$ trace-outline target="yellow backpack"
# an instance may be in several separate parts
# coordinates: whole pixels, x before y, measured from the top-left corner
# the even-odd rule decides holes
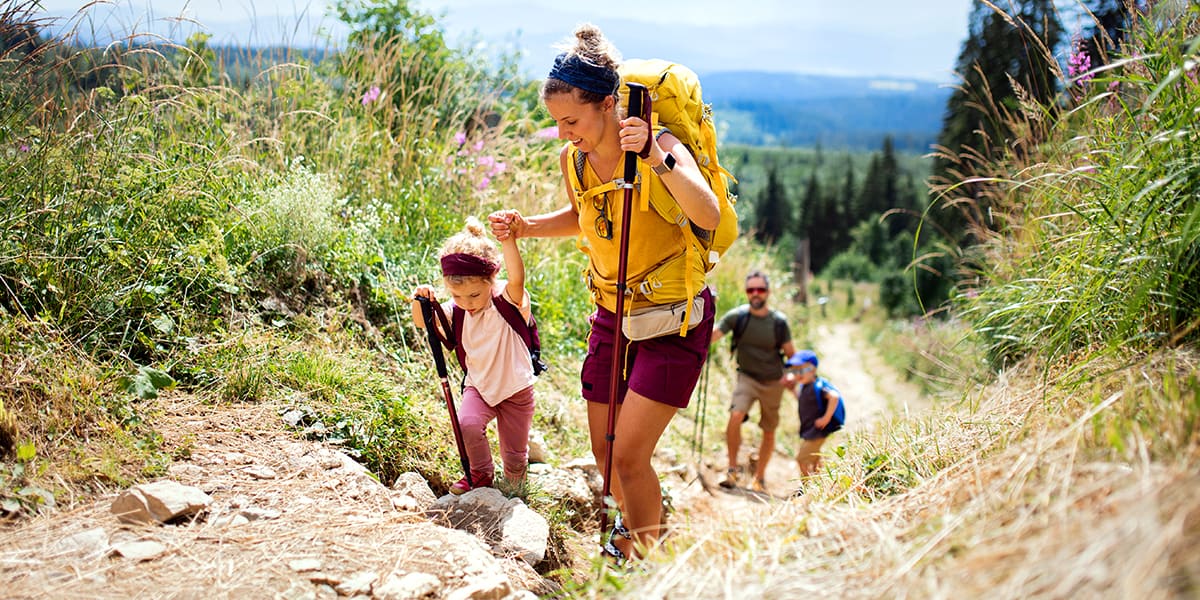
[[[628,82],[640,83],[646,87],[651,103],[651,125],[654,130],[667,129],[687,147],[695,159],[704,178],[718,199],[720,218],[717,228],[711,232],[693,227],[678,205],[661,184],[651,185],[639,181],[639,210],[645,211],[652,207],[662,218],[681,227],[687,243],[688,264],[700,264],[699,273],[709,273],[738,236],[738,220],[734,205],[737,199],[729,190],[729,180],[737,181],[718,161],[716,131],[710,106],[703,102],[699,77],[685,66],[658,59],[631,59],[623,62],[619,69],[622,80],[620,91],[622,103],[628,107]],[[669,272],[659,272],[640,284],[642,293],[649,297],[653,288],[668,280],[683,281],[688,300],[696,296],[704,284],[704,278],[693,276],[694,270],[678,262],[668,265]],[[582,189],[585,155],[572,146],[571,157],[574,168],[571,180],[577,203],[587,201],[594,196],[618,188],[616,180],[587,190]],[[686,335],[691,309],[690,302],[680,330],[680,336]],[[639,178],[652,172],[647,164],[639,168]]]

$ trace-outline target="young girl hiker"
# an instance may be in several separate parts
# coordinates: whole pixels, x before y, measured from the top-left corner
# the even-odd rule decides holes
[[[443,282],[451,298],[442,308],[448,312],[457,307],[464,312],[460,343],[465,352],[466,378],[458,415],[474,487],[492,487],[494,480],[494,465],[489,443],[485,434],[488,423],[496,419],[505,480],[510,484],[519,485],[525,478],[528,453],[528,437],[535,406],[533,388],[535,377],[527,345],[499,311],[495,303],[506,302],[519,309],[521,315],[528,323],[531,313],[529,296],[524,287],[525,269],[514,237],[501,241],[502,258],[508,280],[497,279],[501,256],[478,219],[469,216],[464,230],[446,240],[440,254]],[[428,285],[420,285],[414,290],[412,303],[413,319],[419,329],[425,327],[417,296],[435,300],[434,289]],[[463,494],[473,488],[465,477],[450,487],[452,494]],[[444,338],[452,339],[453,331],[439,331]],[[437,329],[444,328],[436,318]]]
[[[829,435],[843,427],[844,410],[840,393],[831,383],[817,375],[818,357],[810,350],[802,350],[792,355],[787,361],[788,371],[784,381],[796,394],[799,414],[801,443],[796,458],[802,476],[813,475],[818,471],[821,459],[820,450]]]
[[[595,26],[583,25],[576,30],[573,48],[559,55],[542,87],[540,97],[558,127],[558,138],[567,141],[560,153],[560,169],[567,193],[568,204],[553,212],[527,217],[512,209],[489,215],[493,233],[502,241],[523,237],[582,236],[589,259],[588,280],[596,308],[590,318],[591,330],[581,374],[582,394],[586,401],[592,452],[603,473],[608,451],[608,409],[616,320],[615,312],[622,222],[620,189],[576,204],[571,182],[576,166],[571,156],[581,154],[582,185],[588,190],[622,176],[624,153],[649,150],[639,169],[643,184],[662,185],[693,225],[708,232],[717,228],[721,216],[717,198],[706,183],[692,155],[678,138],[664,130],[654,138],[647,122],[635,116],[623,117],[618,103],[619,55]],[[715,307],[707,287],[697,296],[703,304],[695,325],[681,337],[678,317],[671,331],[637,341],[620,338],[624,357],[616,399],[619,405],[613,433],[610,489],[621,513],[603,550],[618,559],[642,555],[658,541],[663,514],[660,481],[650,462],[658,440],[677,411],[687,406],[707,355]],[[687,242],[681,227],[652,213],[635,211],[630,223],[627,269],[628,288],[636,288],[654,267],[685,255]],[[656,304],[634,293],[625,306],[633,311]]]

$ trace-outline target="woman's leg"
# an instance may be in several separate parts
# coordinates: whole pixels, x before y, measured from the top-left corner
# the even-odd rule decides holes
[[[602,477],[605,472],[605,462],[607,454],[607,443],[606,439],[608,412],[608,404],[588,401],[587,406],[587,414],[592,452]],[[614,468],[609,483],[609,490],[619,509],[624,510],[624,498],[619,479]],[[621,413],[621,405],[617,404],[616,413],[618,421]]]
[[[660,534],[662,514],[662,499],[660,483],[651,461],[657,442],[678,409],[649,399],[629,389],[626,395],[615,429],[613,461],[614,480],[619,481],[624,497],[622,512],[625,525],[634,534],[634,539],[622,547],[617,545],[627,556],[640,555],[654,546]]]

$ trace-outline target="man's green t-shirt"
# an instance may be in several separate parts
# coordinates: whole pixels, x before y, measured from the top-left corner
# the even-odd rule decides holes
[[[771,308],[767,316],[750,315],[745,329],[737,341],[736,353],[737,369],[758,381],[763,382],[780,379],[785,371],[780,356],[780,347],[791,340],[790,329],[784,316]],[[724,335],[732,335],[739,316],[749,310],[749,305],[742,305],[725,313],[717,326]],[[782,322],[783,337],[777,340],[775,320]]]

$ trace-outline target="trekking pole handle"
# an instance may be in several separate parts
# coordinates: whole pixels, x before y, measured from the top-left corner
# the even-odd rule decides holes
[[[448,377],[448,373],[440,341],[437,332],[436,333],[432,302],[430,299],[424,296],[417,296],[416,298],[421,305],[422,315],[425,326],[428,341],[439,377],[444,379]]]
[[[646,96],[647,92],[647,87],[639,83],[629,82],[626,84],[629,90],[628,97],[628,106],[627,117],[631,117],[636,116],[640,118],[645,118],[643,111],[643,100]],[[637,174],[637,165],[638,153],[633,151],[627,151],[625,155],[624,172],[623,176],[626,187],[632,186]]]

